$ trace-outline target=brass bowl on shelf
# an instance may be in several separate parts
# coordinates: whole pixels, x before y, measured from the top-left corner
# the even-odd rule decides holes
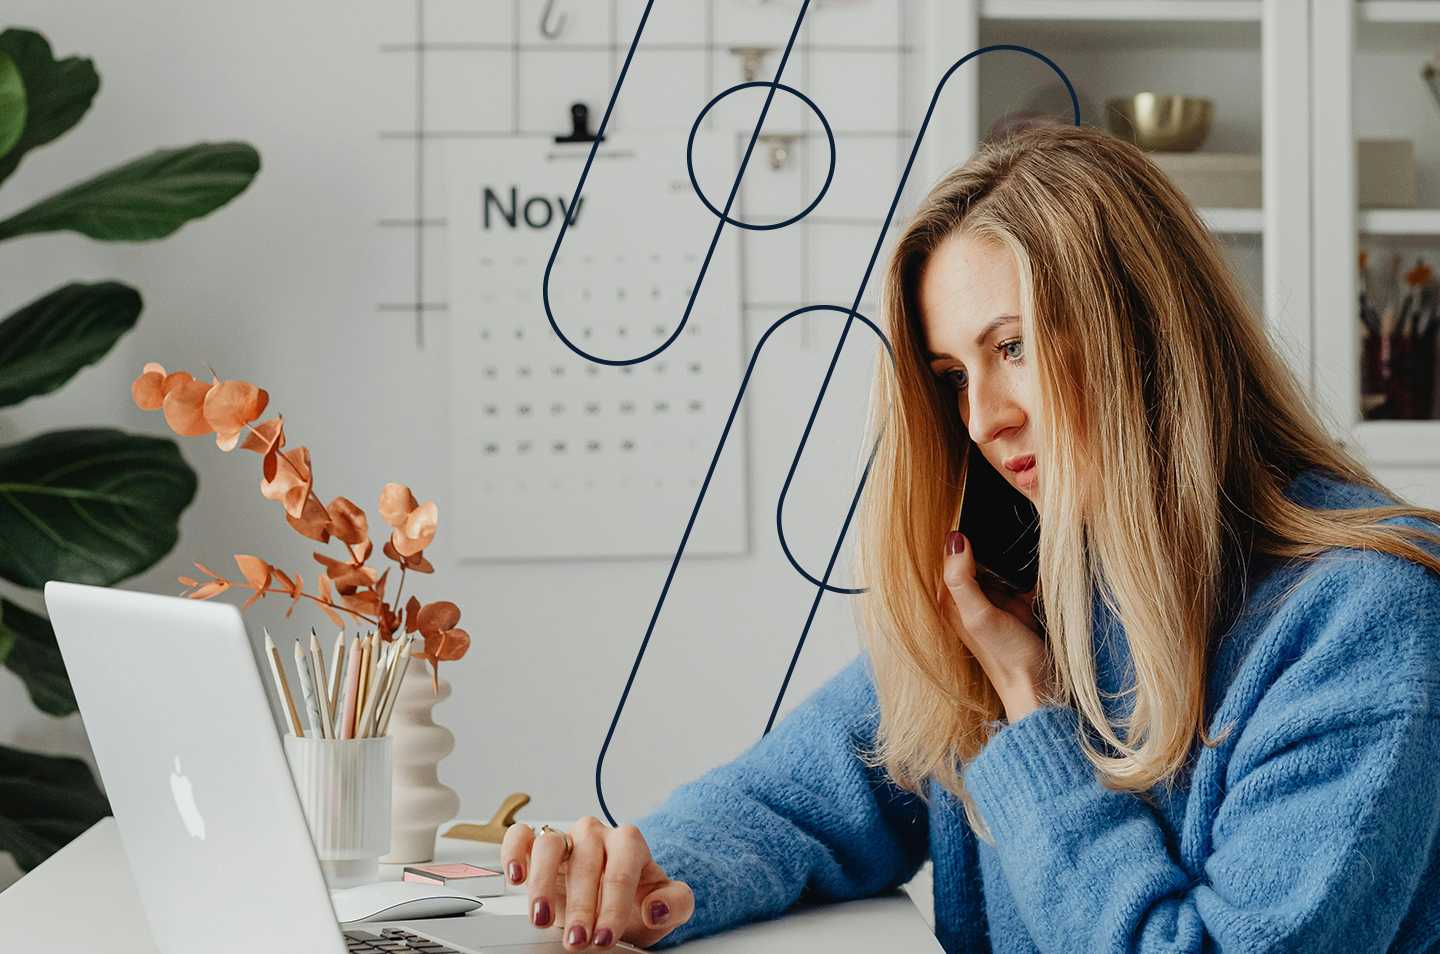
[[[1208,135],[1213,115],[1213,103],[1209,98],[1141,92],[1132,96],[1107,98],[1105,112],[1107,127],[1112,134],[1131,141],[1144,150],[1185,152],[1197,150]]]

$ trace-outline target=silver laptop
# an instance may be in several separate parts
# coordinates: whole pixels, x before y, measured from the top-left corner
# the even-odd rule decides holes
[[[394,949],[406,940],[431,952],[562,954],[561,927],[535,928],[525,917],[476,914],[462,917],[341,925],[337,922],[239,611],[236,606],[51,581],[45,586],[45,599],[153,937],[162,954],[271,951],[327,954]]]

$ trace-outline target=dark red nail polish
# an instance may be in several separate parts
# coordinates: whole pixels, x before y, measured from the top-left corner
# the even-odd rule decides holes
[[[523,879],[523,869],[519,862],[513,861],[509,865],[509,876],[512,884],[519,884]]]
[[[551,910],[550,905],[547,899],[542,897],[538,899],[534,902],[532,917],[532,923],[538,927],[545,927],[549,925],[551,918]]]
[[[665,902],[657,900],[653,902],[650,907],[650,919],[653,925],[658,925],[662,923],[668,915],[669,911],[668,906]]]
[[[946,556],[963,552],[964,548],[964,539],[962,534],[958,531],[949,531],[946,536]]]
[[[594,945],[598,947],[608,947],[612,945],[614,940],[614,935],[610,928],[606,927],[602,927],[596,930],[594,941]]]
[[[584,946],[587,940],[587,929],[582,925],[576,924],[571,927],[567,937],[567,943],[577,947]]]

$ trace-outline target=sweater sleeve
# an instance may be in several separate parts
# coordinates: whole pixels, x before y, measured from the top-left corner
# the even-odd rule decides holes
[[[771,730],[736,758],[675,789],[657,809],[635,821],[655,858],[670,877],[688,883],[697,902],[693,918],[651,947],[658,950],[744,923],[780,915],[799,900],[838,901],[874,895],[910,880],[928,856],[928,814],[923,800],[863,765],[856,750],[873,742],[878,713],[867,657],[862,653],[781,719]]]
[[[1078,744],[1079,713],[1056,705],[1038,708],[997,733],[968,767],[965,780],[994,837],[1001,865],[1033,940],[1046,952],[1376,952],[1389,949],[1418,894],[1440,827],[1440,666],[1440,586],[1424,569],[1388,556],[1325,575],[1302,604],[1279,611],[1251,654],[1255,666],[1241,672],[1242,689],[1219,712],[1244,726],[1203,759],[1228,757],[1218,809],[1207,833],[1211,847],[1200,870],[1191,872],[1175,861],[1159,817],[1137,794],[1104,788]],[[1268,688],[1242,686],[1254,672],[1267,672]]]

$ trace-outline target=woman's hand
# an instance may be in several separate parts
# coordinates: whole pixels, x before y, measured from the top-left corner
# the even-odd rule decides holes
[[[568,859],[561,861],[566,848],[563,834],[548,831],[537,838],[528,824],[516,822],[507,828],[501,847],[502,867],[510,884],[527,883],[531,923],[537,926],[565,925],[562,941],[567,950],[611,948],[617,939],[641,947],[650,946],[690,919],[694,911],[694,893],[686,883],[670,879],[654,860],[638,827],[628,824],[613,828],[592,816],[585,816],[569,828],[574,850]]]
[[[963,534],[951,530],[946,539],[942,584],[947,592],[936,592],[942,610],[979,662],[1001,699],[1011,724],[1038,707],[1040,694],[1049,684],[1049,651],[1033,612],[1034,593],[1020,594],[991,582],[978,580],[973,552]]]

